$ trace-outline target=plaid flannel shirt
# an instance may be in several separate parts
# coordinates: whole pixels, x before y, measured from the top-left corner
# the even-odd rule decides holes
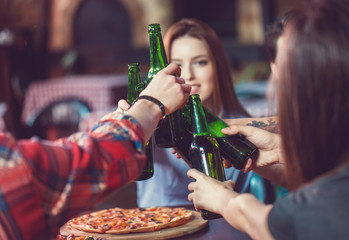
[[[0,239],[53,239],[58,232],[60,228],[65,222],[84,210],[88,210],[95,203],[111,191],[117,189],[126,184],[137,179],[146,162],[143,152],[144,135],[138,123],[131,117],[116,113],[112,113],[104,117],[90,133],[76,133],[67,138],[60,139],[56,141],[45,141],[34,137],[27,140],[16,140],[9,133],[0,132]]]

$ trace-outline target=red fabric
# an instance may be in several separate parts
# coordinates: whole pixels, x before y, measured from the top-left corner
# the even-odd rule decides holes
[[[18,141],[8,134],[0,132],[0,239],[47,239],[54,238],[58,233],[59,229],[65,222],[79,213],[86,210],[109,191],[114,190],[128,183],[137,179],[145,163],[145,157],[143,153],[143,134],[139,125],[131,118],[119,115],[111,115],[102,122],[91,133],[77,133],[66,139],[61,139],[54,142],[43,141],[37,138]]]

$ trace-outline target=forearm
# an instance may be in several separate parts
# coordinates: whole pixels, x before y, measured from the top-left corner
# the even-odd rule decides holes
[[[261,159],[265,159],[264,162],[259,160],[259,164],[255,164],[253,171],[265,178],[283,187],[287,188],[286,173],[285,168],[285,164],[283,160],[283,155],[281,147],[281,139],[279,134],[274,134],[273,140],[267,144],[270,149],[260,149],[259,156]]]
[[[227,121],[232,125],[229,128],[221,130],[224,134],[235,134],[240,133],[246,136],[246,138],[257,146],[259,150],[255,159],[244,167],[243,171],[246,172],[252,170],[265,178],[282,186],[286,187],[285,169],[283,159],[280,134],[278,134],[279,130],[277,119],[277,115],[272,117],[260,118],[252,118],[232,119]]]
[[[284,164],[280,163],[278,163],[266,167],[258,168],[254,169],[253,171],[264,178],[267,179],[276,184],[283,187],[288,188],[287,182],[286,179],[286,175],[285,168]]]
[[[127,111],[127,115],[129,115],[135,118],[140,124],[144,134],[145,142],[147,142],[150,138],[154,132],[157,125],[162,116],[161,113],[159,106],[147,100],[142,99],[138,101]]]
[[[268,214],[272,208],[272,205],[266,205],[262,203],[256,198],[250,194],[241,194],[234,198],[230,197],[226,205],[222,208],[221,213],[228,223],[237,229],[241,231],[245,232],[249,235],[254,239],[260,239],[264,240],[273,239],[269,231],[267,223]]]
[[[252,126],[266,130],[273,133],[278,133],[279,131],[278,118],[278,116],[269,116],[271,117],[253,118],[242,118],[230,119],[226,119],[224,120],[228,125],[237,124],[241,125]]]

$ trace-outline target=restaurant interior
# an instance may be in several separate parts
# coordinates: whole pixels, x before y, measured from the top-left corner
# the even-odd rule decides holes
[[[159,22],[164,34],[170,25],[184,17],[197,18],[209,24],[219,35],[227,54],[238,96],[252,116],[265,116],[269,114],[265,93],[270,71],[268,58],[264,45],[264,32],[267,26],[279,16],[298,5],[298,0],[221,0],[215,1],[203,0],[81,0],[0,0],[0,130],[8,131],[18,138],[28,138],[35,135],[48,139],[54,139],[68,135],[77,130],[84,114],[115,108],[118,100],[126,97],[128,63],[139,62],[142,76],[147,73],[149,66],[149,42],[147,24]],[[43,120],[38,119],[39,115],[51,110],[47,108],[54,105],[61,109],[59,132],[47,129],[43,132],[43,124],[54,124],[55,118],[51,116]],[[123,207],[133,207],[135,203],[134,196],[134,185],[130,188],[121,189],[123,196],[131,194],[127,201],[118,203]],[[64,110],[66,103],[71,107]],[[111,196],[112,201],[119,201]]]

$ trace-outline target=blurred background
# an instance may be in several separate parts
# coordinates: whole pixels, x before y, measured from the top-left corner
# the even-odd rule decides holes
[[[127,65],[132,62],[139,62],[144,77],[149,67],[149,41],[147,26],[151,23],[160,23],[163,35],[170,25],[184,17],[197,18],[207,23],[217,32],[226,50],[238,97],[252,116],[269,116],[265,93],[270,72],[269,61],[264,45],[264,32],[269,24],[289,10],[297,7],[300,0],[123,0],[0,0],[0,131],[5,129],[18,138],[28,138],[34,135],[51,140],[66,136],[78,130],[88,130],[89,122],[97,120],[100,114],[115,108],[118,100],[127,96]],[[123,207],[134,207],[136,203],[135,183],[117,192],[104,202]],[[107,207],[101,203],[100,208]],[[121,200],[115,196],[123,196]]]
[[[28,124],[34,124],[35,118],[50,104],[63,98],[78,99],[85,103],[87,111],[105,110],[111,105],[115,105],[118,99],[126,96],[126,85],[127,63],[140,62],[141,73],[147,73],[149,66],[149,57],[147,25],[156,22],[160,23],[163,35],[171,24],[184,17],[192,17],[202,20],[215,29],[224,45],[230,63],[233,77],[242,100],[246,93],[251,90],[263,97],[266,82],[270,72],[267,54],[265,52],[263,35],[267,25],[274,21],[276,17],[297,6],[298,0],[287,1],[281,0],[120,0],[0,0],[0,110],[1,117],[0,128],[5,128],[18,137],[28,137],[34,133],[27,129]],[[97,107],[97,101],[90,100],[81,93],[71,92],[69,96],[62,94],[53,100],[53,96],[58,91],[67,91],[73,87],[60,86],[64,83],[72,84],[91,95],[91,91],[78,85],[79,81],[85,83],[85,88],[90,81],[97,99],[96,85],[100,87],[101,95],[110,96],[113,100]],[[251,105],[247,101],[243,101],[248,110],[255,116],[266,115],[265,110]],[[54,79],[56,85],[46,93],[44,86],[35,91],[35,83],[42,83]],[[104,84],[106,75],[113,79]],[[43,100],[46,94],[50,100]],[[252,85],[249,83],[262,83]],[[111,83],[118,81],[118,84]]]

